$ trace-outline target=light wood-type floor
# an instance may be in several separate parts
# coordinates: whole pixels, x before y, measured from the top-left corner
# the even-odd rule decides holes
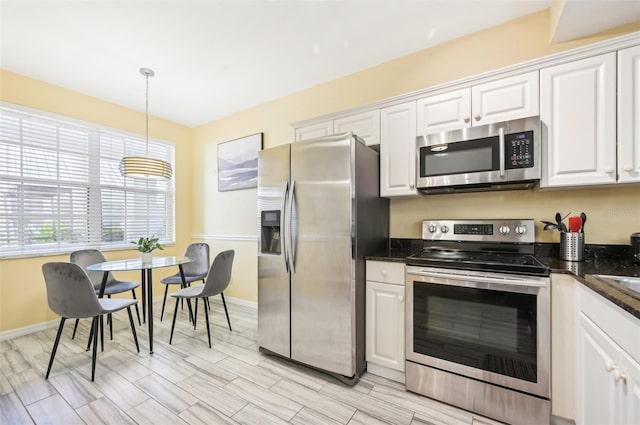
[[[98,351],[95,383],[90,381],[91,353],[85,351],[90,320],[82,320],[75,340],[71,340],[73,321],[67,321],[49,380],[44,377],[56,332],[55,328],[0,342],[0,424],[151,424],[350,424],[497,424],[492,421],[405,391],[404,386],[368,373],[353,387],[346,386],[329,376],[259,352],[257,346],[256,309],[244,304],[228,301],[233,332],[228,330],[220,299],[211,298],[212,349],[208,348],[202,308],[198,312],[198,329],[194,331],[187,318],[187,309],[179,312],[172,346],[168,341],[174,302],[168,303],[169,315],[159,322],[160,303],[154,304],[155,322],[154,355],[149,355],[146,325],[137,326],[141,352],[136,352],[125,310],[114,315],[114,340],[109,340],[106,331],[104,352]]]

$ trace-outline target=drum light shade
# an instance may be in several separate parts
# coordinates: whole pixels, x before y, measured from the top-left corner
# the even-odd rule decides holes
[[[172,169],[171,164],[163,160],[152,158],[148,156],[149,152],[148,127],[148,104],[149,94],[148,83],[149,77],[155,76],[154,71],[148,68],[140,68],[140,73],[146,77],[146,108],[145,112],[146,122],[146,152],[144,157],[136,156],[128,156],[123,158],[120,163],[119,167],[121,175],[125,177],[144,178],[158,178],[171,179],[172,175]]]
[[[171,179],[172,175],[172,167],[168,162],[161,160],[148,157],[135,157],[124,157],[121,161],[119,167],[122,175],[128,177],[135,177],[144,178],[148,177],[153,178],[162,178]]]

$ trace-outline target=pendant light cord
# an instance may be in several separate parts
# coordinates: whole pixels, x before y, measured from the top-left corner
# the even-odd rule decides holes
[[[148,110],[149,98],[149,73],[145,73],[146,79],[146,94],[145,98],[146,98],[145,112],[146,116],[146,147],[145,156],[149,156],[149,130],[148,132],[149,124],[149,114]]]

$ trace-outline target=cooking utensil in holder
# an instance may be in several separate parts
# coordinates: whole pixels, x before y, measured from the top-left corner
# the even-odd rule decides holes
[[[566,261],[583,261],[584,253],[584,233],[578,232],[561,232],[560,243],[560,259]]]

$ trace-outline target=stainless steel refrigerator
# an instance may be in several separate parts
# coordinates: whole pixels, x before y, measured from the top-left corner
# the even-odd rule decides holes
[[[350,132],[279,146],[259,152],[258,177],[258,223],[259,231],[258,266],[258,338],[260,349],[333,374],[347,383],[355,383],[365,369],[365,275],[364,256],[381,252],[386,248],[389,234],[389,201],[379,197],[379,154]]]

